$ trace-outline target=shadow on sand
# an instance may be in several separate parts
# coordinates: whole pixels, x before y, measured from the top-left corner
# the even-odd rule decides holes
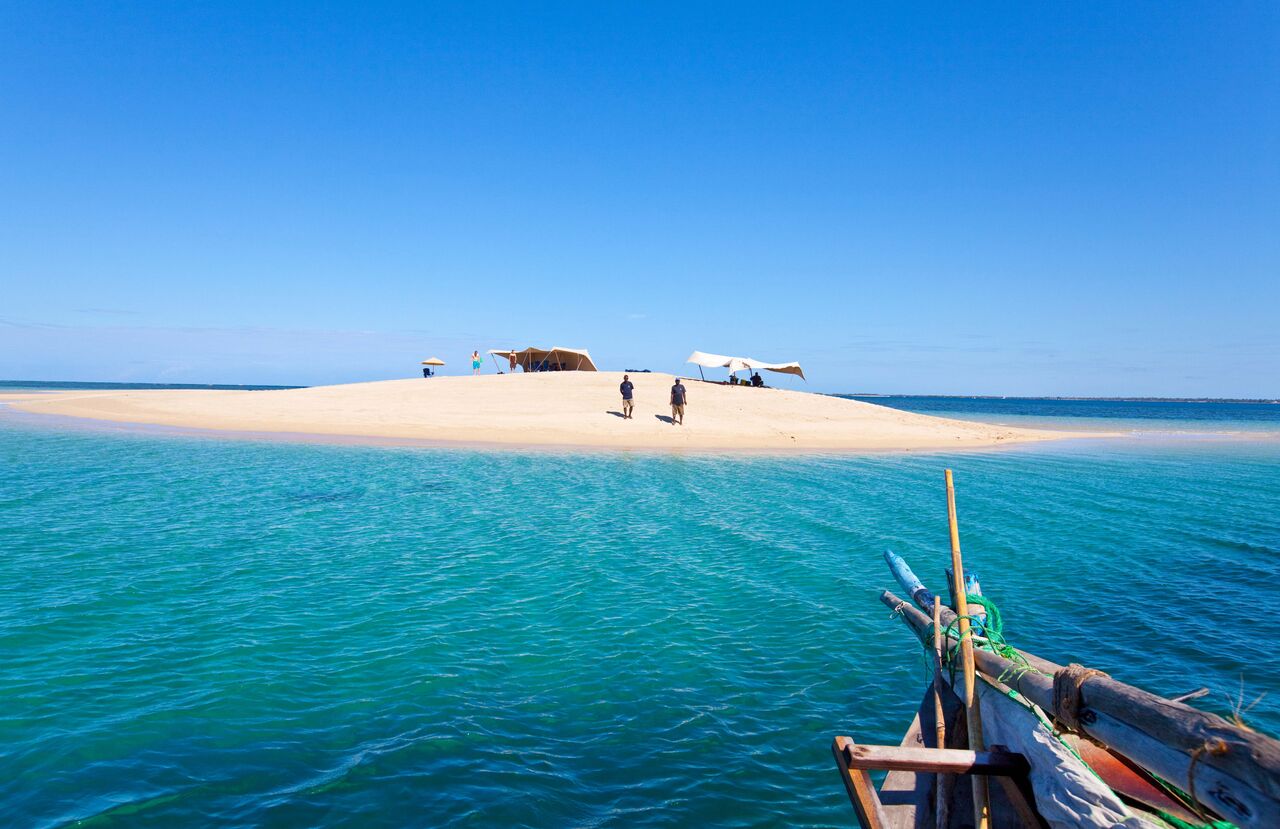
[[[625,418],[625,416],[622,412],[610,410],[611,411],[607,411],[607,414],[612,415],[619,418]]]
[[[668,424],[674,424],[674,421],[672,417],[663,415],[655,415],[656,418],[661,421]]]

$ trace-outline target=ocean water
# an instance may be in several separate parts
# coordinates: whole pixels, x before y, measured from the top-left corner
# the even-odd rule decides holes
[[[1071,430],[1103,430],[1142,434],[1191,433],[1218,435],[1241,434],[1252,438],[1263,432],[1272,437],[1280,437],[1280,403],[1211,401],[950,397],[910,396],[875,396],[838,395],[915,412],[964,419]]]
[[[95,390],[271,390],[301,388],[297,386],[215,384],[185,384],[151,383],[57,381],[0,380],[0,393],[11,392],[41,391]]]
[[[942,469],[955,469],[965,560],[1003,611],[1011,642],[1057,661],[1077,660],[1164,694],[1212,688],[1198,704],[1280,734],[1280,662],[1266,621],[1280,595],[1280,440],[1088,440],[956,455],[761,457],[493,452],[241,441],[56,428],[0,413],[0,826],[848,826],[853,817],[828,749],[833,735],[896,743],[923,691],[923,652],[876,598],[893,585],[880,554],[893,547],[938,589],[948,554]]]

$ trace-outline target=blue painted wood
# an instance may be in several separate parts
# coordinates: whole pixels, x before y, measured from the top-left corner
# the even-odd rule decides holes
[[[902,557],[891,551],[885,550],[884,558],[896,580],[915,603],[925,612],[931,614],[934,594],[926,588]]]
[[[969,604],[970,615],[974,617],[972,622],[974,635],[980,636],[985,634],[985,626],[986,610],[979,605]],[[983,595],[979,581],[975,574],[966,569],[964,581],[967,595]],[[946,567],[945,574],[951,600],[951,607],[955,607],[954,583],[953,579],[954,571],[951,567]]]

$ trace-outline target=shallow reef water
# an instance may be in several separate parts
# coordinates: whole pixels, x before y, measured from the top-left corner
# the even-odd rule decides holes
[[[1056,661],[1080,661],[1162,694],[1212,688],[1199,705],[1280,734],[1280,665],[1266,624],[1280,574],[1280,442],[1261,440],[1089,440],[953,455],[758,457],[497,452],[219,440],[47,428],[0,417],[0,824],[7,826],[846,826],[852,816],[828,749],[837,732],[868,742],[897,741],[923,691],[923,651],[876,597],[893,583],[880,554],[894,548],[938,589],[948,554],[942,469],[955,469],[965,560],[1002,611],[1011,642]]]

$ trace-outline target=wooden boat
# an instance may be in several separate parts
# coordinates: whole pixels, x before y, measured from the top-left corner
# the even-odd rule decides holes
[[[946,473],[952,540],[951,606],[946,607],[899,556],[886,552],[886,562],[907,598],[885,590],[880,598],[933,653],[933,680],[899,745],[862,745],[847,736],[836,736],[831,747],[859,823],[867,829],[886,827],[1148,827],[1181,829],[1204,826],[1280,829],[1280,741],[1186,704],[1205,690],[1174,699],[1163,698],[1078,664],[1060,665],[1005,644],[995,607],[989,617],[969,610],[992,607],[968,578],[961,561],[950,469]],[[877,791],[870,775],[876,772],[888,772]]]

